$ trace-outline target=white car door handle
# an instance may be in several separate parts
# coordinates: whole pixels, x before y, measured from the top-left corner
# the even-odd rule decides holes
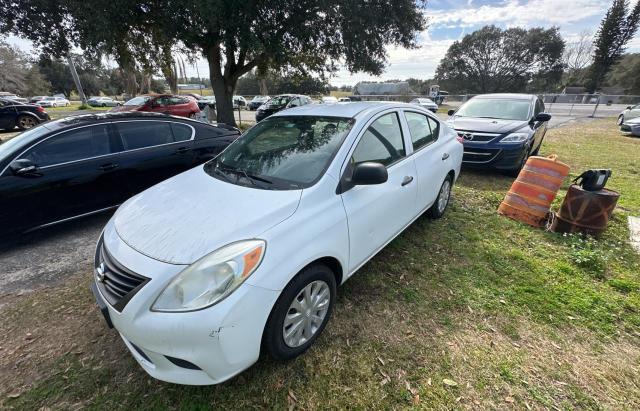
[[[411,176],[405,176],[403,180],[401,185],[404,186],[405,186],[409,184],[413,181],[413,177]]]
[[[448,159],[451,156],[447,153],[444,153],[442,157],[442,159],[443,161]]]

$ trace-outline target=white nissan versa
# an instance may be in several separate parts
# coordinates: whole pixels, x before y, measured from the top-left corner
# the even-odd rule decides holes
[[[463,147],[452,130],[424,108],[409,104],[361,102],[329,105],[309,105],[279,112],[255,125],[212,161],[156,185],[124,203],[105,227],[96,250],[94,295],[109,325],[117,330],[134,357],[149,374],[161,380],[185,384],[211,384],[223,382],[257,361],[262,345],[274,359],[290,359],[304,352],[319,336],[330,317],[336,297],[336,288],[426,210],[433,219],[442,216],[449,202],[451,188],[460,171]]]

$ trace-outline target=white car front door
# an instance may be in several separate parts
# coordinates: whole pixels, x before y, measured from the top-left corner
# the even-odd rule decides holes
[[[421,213],[434,202],[449,169],[443,165],[450,161],[450,155],[447,151],[446,142],[438,138],[440,130],[440,123],[426,114],[412,111],[404,111],[413,148],[413,157],[417,172],[417,178],[418,192],[416,206],[416,212]]]
[[[388,181],[382,184],[356,186],[341,194],[348,221],[350,251],[349,266],[350,274],[397,235],[415,216],[417,189],[415,165],[412,156],[407,157],[407,143],[403,135],[398,112],[393,111],[377,117],[365,128],[350,155],[348,168],[363,162],[377,162],[386,166],[388,171]]]

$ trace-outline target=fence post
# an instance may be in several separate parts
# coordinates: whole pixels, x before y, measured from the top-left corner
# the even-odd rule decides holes
[[[601,95],[598,95],[598,96],[594,110],[590,118],[594,118],[600,102],[600,99]]]

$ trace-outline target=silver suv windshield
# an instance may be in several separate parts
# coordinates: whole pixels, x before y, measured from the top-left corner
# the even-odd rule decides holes
[[[307,116],[276,116],[261,121],[233,143],[216,158],[205,165],[205,172],[214,177],[235,184],[265,189],[285,190],[290,189],[299,189],[311,186],[321,177],[354,123],[354,119],[333,117]]]
[[[530,114],[531,101],[520,99],[506,99],[498,98],[494,99],[488,98],[476,98],[470,100],[461,107],[454,115],[464,117],[485,118],[528,121]]]

